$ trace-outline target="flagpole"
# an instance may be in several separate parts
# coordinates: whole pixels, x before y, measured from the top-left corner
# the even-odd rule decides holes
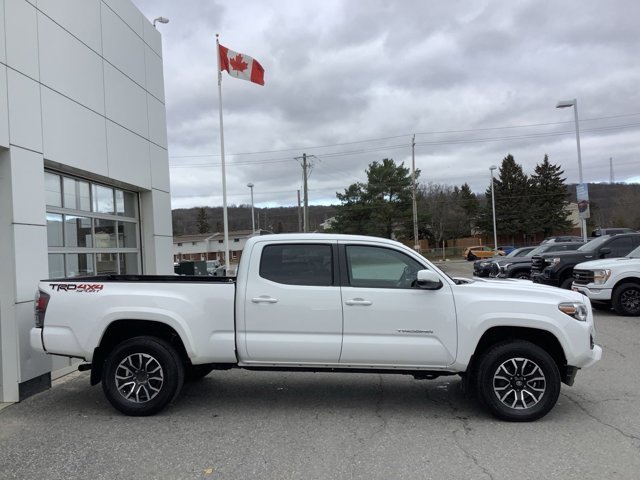
[[[222,188],[223,196],[223,217],[224,239],[224,248],[225,274],[229,275],[230,266],[229,249],[228,220],[227,204],[226,185],[225,157],[224,146],[223,121],[222,104],[222,97],[221,88],[222,78],[220,57],[219,34],[216,34],[216,43],[218,67],[218,84],[219,106],[220,143],[221,149]]]

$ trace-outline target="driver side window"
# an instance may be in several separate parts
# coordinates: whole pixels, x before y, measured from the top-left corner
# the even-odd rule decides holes
[[[405,254],[388,248],[356,245],[346,246],[346,255],[348,270],[349,282],[352,287],[381,288],[411,288],[416,278],[417,271],[426,268],[412,258]]]

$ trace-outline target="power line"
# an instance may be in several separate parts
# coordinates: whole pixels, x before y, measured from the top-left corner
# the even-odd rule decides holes
[[[514,140],[521,140],[569,135],[574,135],[575,131],[563,131],[559,132],[550,132],[505,136],[450,140],[419,142],[415,143],[418,146],[451,145],[459,145]],[[389,151],[408,148],[409,144],[398,144],[352,150],[322,154],[317,154],[316,157],[326,159],[357,155],[376,152]],[[254,165],[263,165],[275,163],[284,163],[291,162],[293,159],[286,157],[265,159],[252,161],[250,160],[242,160],[231,163],[230,166]],[[584,132],[599,132],[625,129],[640,126],[640,122],[635,123],[623,124],[601,127],[597,127],[581,130]],[[197,164],[188,164],[170,165],[169,168],[188,168],[201,167],[208,168],[220,166],[220,163],[199,163]]]
[[[385,137],[380,137],[355,141],[322,145],[298,147],[284,149],[257,151],[248,152],[228,153],[225,155],[253,155],[273,153],[279,153],[315,149],[342,146],[396,139],[406,137],[411,137],[412,133],[407,133]],[[556,122],[514,125],[456,130],[418,132],[416,135],[429,135],[476,132],[497,130],[559,125],[574,123],[572,121],[565,121],[561,122]],[[640,111],[631,113],[621,114],[606,116],[580,119],[580,123],[617,118],[621,118],[640,115]],[[196,154],[194,155],[174,155],[168,157],[170,158],[194,158],[219,157],[221,154]]]

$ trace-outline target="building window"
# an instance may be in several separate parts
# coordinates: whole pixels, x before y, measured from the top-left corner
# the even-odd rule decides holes
[[[49,259],[49,278],[74,277],[99,274],[137,274],[141,272],[140,236],[138,205],[138,194],[124,190],[45,170],[45,183],[47,232]]]

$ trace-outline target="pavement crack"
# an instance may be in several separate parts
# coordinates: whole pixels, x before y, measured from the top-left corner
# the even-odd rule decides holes
[[[614,425],[608,423],[602,420],[595,415],[590,412],[579,402],[575,399],[563,392],[562,395],[577,406],[588,416],[600,424],[604,426],[608,427],[617,432],[626,438],[632,441],[640,442],[640,437],[626,432]],[[634,446],[640,450],[640,444]]]
[[[494,480],[494,476],[490,470],[482,465],[476,456],[465,447],[462,442],[461,436],[465,437],[472,433],[474,430],[470,425],[469,416],[460,414],[458,407],[449,399],[445,399],[443,403],[451,409],[453,418],[461,422],[462,429],[456,429],[452,432],[454,441],[458,449],[478,468],[490,479]]]

